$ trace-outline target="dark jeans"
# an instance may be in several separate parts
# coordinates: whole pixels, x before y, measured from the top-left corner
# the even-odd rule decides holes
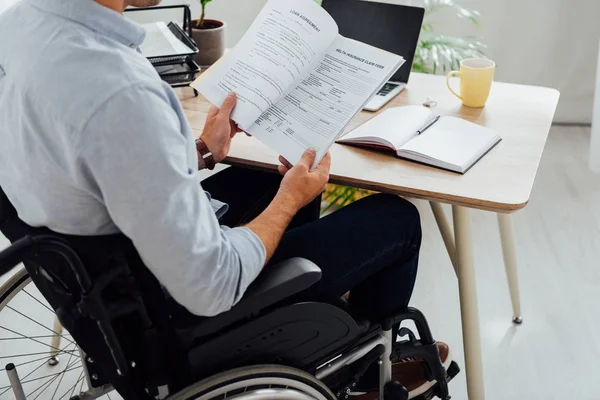
[[[302,257],[312,261],[322,269],[322,280],[301,295],[303,299],[333,303],[350,290],[350,302],[353,312],[372,320],[382,319],[406,308],[410,299],[416,278],[421,236],[420,218],[417,209],[409,202],[397,196],[378,194],[360,200],[319,220],[319,205],[313,203],[300,211],[284,235],[269,265],[291,257]],[[251,221],[269,204],[278,189],[281,179],[279,175],[231,167],[202,182],[202,186],[215,198],[228,203],[231,208],[220,221],[224,225],[235,227]]]

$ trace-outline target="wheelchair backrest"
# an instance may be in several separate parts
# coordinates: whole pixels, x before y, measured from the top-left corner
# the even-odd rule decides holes
[[[84,237],[60,234],[43,227],[31,227],[19,219],[18,214],[0,187],[0,231],[12,242],[28,236],[36,242],[35,251],[28,253],[23,262],[32,280],[57,314],[61,322],[85,353],[94,360],[95,365],[109,382],[126,398],[148,398],[160,386],[167,384],[172,391],[180,388],[188,381],[189,369],[186,356],[180,348],[174,331],[170,325],[166,301],[160,285],[140,259],[132,243],[123,235]]]

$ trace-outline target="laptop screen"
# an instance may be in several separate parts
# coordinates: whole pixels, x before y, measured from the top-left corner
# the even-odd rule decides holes
[[[382,49],[402,56],[407,60],[390,80],[404,83],[408,81],[423,20],[424,8],[397,5],[358,0],[323,0],[322,5],[327,12],[331,15],[338,25],[340,35],[357,40]]]

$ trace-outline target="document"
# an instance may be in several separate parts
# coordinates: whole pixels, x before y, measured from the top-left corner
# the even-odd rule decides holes
[[[231,117],[239,127],[259,139],[293,163],[297,162],[305,150],[311,147],[317,150],[316,165],[332,145],[348,123],[405,61],[402,57],[350,39],[340,36],[335,22],[328,13],[311,0],[270,0],[237,46],[223,59],[208,70],[192,85],[210,101],[219,106],[230,91],[237,94],[238,102]]]

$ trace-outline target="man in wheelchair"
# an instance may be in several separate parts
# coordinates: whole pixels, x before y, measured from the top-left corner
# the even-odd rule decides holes
[[[211,168],[225,158],[238,127],[229,119],[237,100],[231,93],[221,107],[208,110],[205,127],[197,142],[174,91],[162,81],[138,49],[144,38],[144,28],[121,17],[124,7],[157,5],[161,0],[24,0],[0,16],[0,36],[19,39],[0,42],[0,187],[0,229],[14,244],[0,255],[0,267],[6,269],[24,260],[28,273],[86,354],[85,363],[105,378],[95,385],[111,384],[125,398],[230,398],[289,399],[314,398],[398,399],[439,396],[448,399],[447,381],[458,372],[446,345],[434,341],[422,313],[408,307],[416,277],[421,239],[420,220],[416,208],[406,200],[390,195],[372,195],[319,220],[320,195],[329,179],[330,155],[311,171],[315,153],[309,149],[295,166],[281,158],[280,175],[231,167],[197,184],[196,169]],[[400,324],[406,320],[413,320],[419,336]],[[32,70],[39,59],[45,60],[43,75]],[[34,25],[22,21],[44,21]]]

